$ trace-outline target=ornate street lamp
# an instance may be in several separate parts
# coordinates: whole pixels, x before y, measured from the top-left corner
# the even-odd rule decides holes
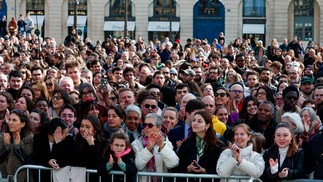
[[[77,8],[79,4],[80,1],[79,0],[75,0],[74,3],[74,23],[73,28],[76,29],[77,29]]]

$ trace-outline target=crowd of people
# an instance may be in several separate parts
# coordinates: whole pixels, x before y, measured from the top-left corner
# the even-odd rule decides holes
[[[21,165],[34,164],[53,168],[53,175],[45,171],[31,174],[31,180],[49,181],[52,176],[54,181],[86,181],[86,169],[98,169],[98,174],[89,175],[90,181],[98,181],[98,175],[108,179],[110,170],[119,170],[125,173],[128,181],[134,181],[138,171],[204,174],[216,174],[223,178],[233,175],[243,175],[268,181],[279,181],[293,179],[323,179],[323,134],[321,130],[323,103],[323,71],[322,56],[323,48],[310,42],[306,48],[296,37],[291,41],[283,39],[281,46],[275,38],[267,48],[261,41],[256,42],[252,37],[246,40],[239,38],[229,43],[222,32],[213,42],[197,39],[187,39],[185,44],[181,44],[181,40],[170,41],[166,36],[164,41],[157,40],[146,42],[139,35],[135,41],[127,37],[114,38],[109,35],[103,42],[99,40],[94,44],[89,37],[83,41],[74,28],[61,45],[51,37],[42,38],[28,32],[19,31],[5,33],[0,39],[0,169],[2,176],[10,178]],[[146,177],[141,176],[139,181],[161,181],[159,176]],[[19,181],[24,181],[27,173],[21,172],[18,177]],[[114,176],[115,181],[122,181],[124,176]]]

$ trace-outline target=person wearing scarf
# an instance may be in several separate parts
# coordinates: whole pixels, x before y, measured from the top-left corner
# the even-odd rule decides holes
[[[139,138],[132,143],[132,146],[136,152],[135,163],[136,166],[139,171],[154,172],[168,172],[168,170],[173,168],[177,166],[179,162],[179,158],[174,151],[171,143],[168,139],[166,135],[163,134],[161,130],[162,126],[162,120],[160,116],[154,113],[146,114],[144,125],[143,134],[139,136]],[[149,182],[147,181],[155,182],[160,181],[160,178],[154,176],[150,178],[144,176],[139,178],[139,182]]]
[[[193,114],[189,117],[194,117],[192,124],[192,131],[188,138],[184,141],[178,151],[178,156],[180,160],[176,172],[184,173],[205,174],[217,174],[216,168],[216,164],[221,153],[223,144],[217,138],[214,130],[212,127],[212,121],[211,116],[208,112],[204,111],[199,111]],[[212,181],[212,179],[202,179],[202,181]],[[186,179],[181,179],[177,181],[186,181]],[[194,181],[194,179],[189,179],[192,180]]]
[[[122,171],[127,175],[126,177],[126,181],[129,182],[135,181],[135,176],[137,172],[137,169],[134,163],[135,154],[133,150],[129,141],[129,138],[125,133],[121,132],[116,132],[111,135],[109,148],[105,155],[105,156],[98,169],[98,173],[102,176],[104,180],[102,181],[106,181],[112,178],[107,174],[112,170],[117,170]],[[123,177],[125,176],[114,175],[114,181],[124,181]]]

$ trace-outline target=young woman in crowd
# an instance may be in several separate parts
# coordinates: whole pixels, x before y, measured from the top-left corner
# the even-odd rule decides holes
[[[256,116],[258,109],[258,101],[255,97],[251,96],[247,96],[246,98],[245,96],[243,103],[241,111],[239,113],[239,119],[242,120],[243,123],[249,124],[250,120],[251,120]]]
[[[135,176],[137,172],[137,169],[134,163],[135,158],[135,154],[131,146],[128,135],[122,132],[116,132],[111,135],[108,149],[98,169],[98,173],[103,176],[107,176],[108,173],[112,170],[120,170],[127,174],[127,182],[135,181]],[[124,181],[123,176],[123,175],[120,176],[114,175],[113,181]],[[107,178],[111,178],[110,176]]]
[[[298,149],[298,144],[297,146],[296,140],[293,129],[286,123],[280,123],[276,128],[274,136],[274,142],[273,146],[266,150],[263,156],[265,163],[265,170],[261,178],[262,181],[280,181],[285,180],[300,179],[303,177],[304,153],[302,149]]]
[[[229,117],[228,120],[227,125],[232,126],[236,121],[239,118],[237,106],[235,106],[234,102],[231,95],[229,91],[223,87],[218,87],[215,93],[215,102],[217,107],[222,106],[226,107],[228,110]]]
[[[108,110],[108,121],[104,123],[103,127],[103,131],[105,135],[106,139],[110,139],[111,135],[114,133],[118,131],[124,132],[128,134],[130,139],[130,142],[134,141],[134,137],[133,136],[129,131],[124,121],[126,117],[125,111],[119,106],[117,106],[111,105]]]
[[[13,99],[10,93],[6,92],[0,92],[0,132],[3,131],[8,121],[9,117],[9,112],[15,108],[15,104]]]
[[[43,81],[36,81],[32,83],[31,86],[35,94],[34,97],[35,100],[37,100],[41,97],[42,97],[49,101],[50,97],[50,96],[47,89],[46,83]]]
[[[68,126],[62,119],[58,118],[54,118],[48,123],[44,123],[43,127],[41,128],[40,128],[39,132],[34,135],[33,152],[33,163],[37,165],[41,165],[46,167],[50,167],[54,169],[58,169],[56,164],[60,164],[59,167],[64,167],[60,161],[58,161],[51,156],[53,146],[55,143],[59,143],[60,137],[61,137],[62,141],[68,134]],[[43,181],[50,181],[52,177],[50,176],[50,172],[48,171],[45,171],[41,172],[41,179],[38,175],[35,175],[36,179],[40,178],[42,182]]]
[[[194,118],[192,124],[192,131],[189,137],[184,141],[179,149],[178,153],[179,161],[178,171],[182,173],[207,174],[217,174],[216,168],[216,164],[223,149],[221,142],[217,138],[215,132],[212,127],[211,117],[208,112],[202,111],[195,113]]]
[[[262,157],[259,153],[253,151],[254,146],[253,145],[251,128],[245,124],[240,124],[234,127],[234,143],[229,143],[229,149],[224,150],[221,154],[218,160],[217,165],[217,171],[219,176],[223,177],[227,177],[233,175],[247,175],[254,178],[259,178],[262,174],[264,170],[265,163]],[[234,178],[229,180],[221,180],[224,181],[236,181]]]
[[[61,113],[62,106],[66,104],[70,104],[71,102],[70,98],[67,92],[63,90],[59,89],[55,90],[54,89],[53,95],[51,99],[51,105],[49,109],[50,117],[55,118],[55,117],[59,117],[60,111]]]
[[[210,83],[206,83],[204,84],[200,87],[203,94],[203,97],[209,95],[213,97],[214,99],[214,94],[212,85]]]
[[[26,164],[30,164],[31,160],[31,156],[33,147],[33,135],[30,130],[30,123],[27,115],[24,111],[17,109],[13,109],[10,113],[8,124],[4,130],[4,131],[0,136],[0,170],[3,177],[7,177],[9,175],[14,175],[17,169],[21,166]],[[26,172],[21,172],[18,176],[18,181],[24,181],[26,177]]]
[[[33,90],[30,86],[26,85],[23,85],[19,91],[18,94],[18,96],[24,96],[28,97],[32,100],[37,100],[33,98],[35,98],[35,94]]]

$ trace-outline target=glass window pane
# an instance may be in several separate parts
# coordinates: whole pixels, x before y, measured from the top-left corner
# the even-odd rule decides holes
[[[265,0],[244,0],[243,3],[243,16],[246,17],[265,17]]]
[[[294,15],[297,16],[313,16],[314,14],[314,1],[312,0],[295,0],[294,3]]]
[[[110,3],[110,16],[124,16],[125,14],[125,0],[111,0]],[[129,0],[127,0],[128,6],[128,16],[131,15],[131,1]]]
[[[86,15],[87,13],[87,1],[85,0],[78,0],[77,9],[79,15]],[[70,16],[72,14],[74,14],[74,9],[76,1],[77,0],[69,0],[68,3],[68,8]]]
[[[200,0],[199,3],[200,1],[199,7],[200,11],[200,15],[198,16],[206,16],[219,17],[220,15],[220,8],[221,8],[219,0]]]
[[[44,1],[46,0],[26,0],[26,7],[27,11],[37,10],[41,10],[44,11],[45,9],[45,5]]]
[[[174,0],[155,0],[154,3],[154,15],[157,16],[167,16],[171,15],[173,16],[175,15],[175,11],[176,7],[175,2]]]

